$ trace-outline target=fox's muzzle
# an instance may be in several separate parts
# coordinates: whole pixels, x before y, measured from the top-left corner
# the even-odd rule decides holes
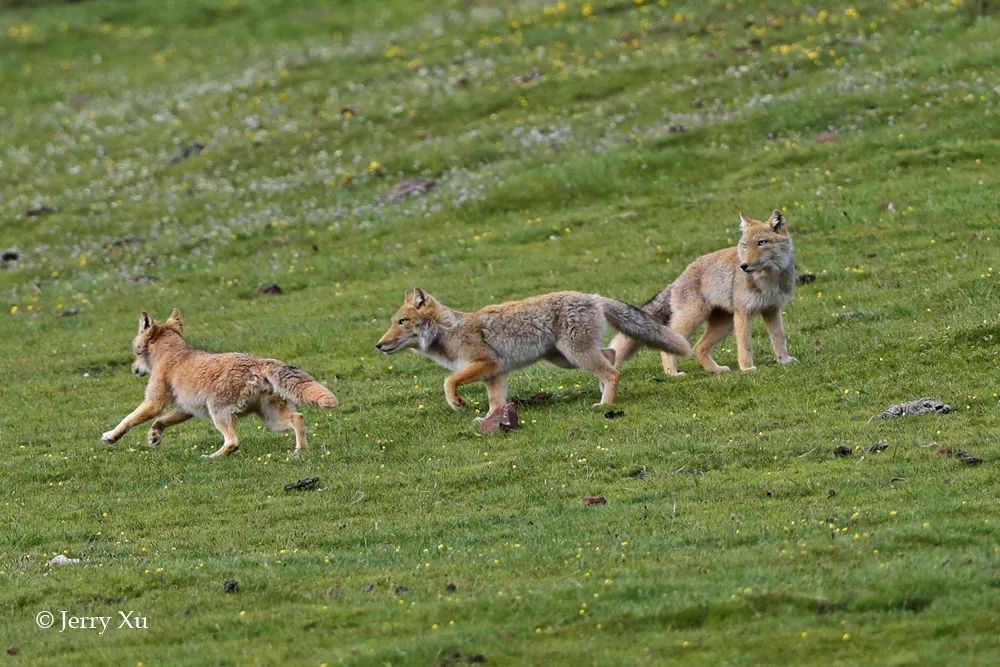
[[[415,332],[405,330],[401,331],[396,327],[392,327],[383,334],[383,335],[375,345],[376,349],[386,354],[392,354],[401,350],[417,346],[419,338]]]

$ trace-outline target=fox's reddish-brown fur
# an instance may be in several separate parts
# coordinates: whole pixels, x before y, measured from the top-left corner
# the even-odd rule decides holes
[[[295,430],[296,451],[307,448],[306,433],[303,416],[296,410],[296,403],[331,409],[339,404],[336,397],[325,387],[303,371],[280,361],[238,353],[211,353],[190,347],[184,340],[181,313],[175,308],[167,320],[158,324],[144,312],[140,315],[138,332],[132,344],[135,355],[132,371],[138,375],[149,375],[144,401],[112,430],[102,434],[102,440],[111,444],[121,438],[128,430],[161,414],[167,405],[173,404],[173,410],[153,423],[148,435],[149,446],[156,446],[161,441],[164,429],[195,416],[209,418],[224,437],[224,443],[211,457],[224,457],[240,448],[235,426],[236,417],[256,412],[272,430],[279,432]]]
[[[510,372],[542,360],[567,368],[578,367],[596,373],[602,390],[601,404],[612,404],[615,398],[620,373],[614,368],[614,353],[601,345],[603,333],[608,324],[642,343],[673,354],[691,354],[688,342],[636,307],[597,295],[574,292],[558,292],[486,307],[469,314],[443,305],[419,287],[405,293],[405,302],[393,316],[391,326],[376,345],[379,350],[389,354],[405,349],[413,349],[453,371],[444,381],[446,402],[459,411],[466,405],[456,390],[462,385],[480,381],[487,385],[491,413],[506,404],[507,377]]]

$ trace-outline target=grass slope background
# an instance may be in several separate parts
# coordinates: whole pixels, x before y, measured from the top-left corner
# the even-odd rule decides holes
[[[19,650],[9,664],[459,664],[481,655],[491,663],[688,663],[991,664],[1000,659],[997,364],[1000,22],[979,2],[558,2],[115,2],[5,2],[0,17],[0,245],[21,255],[0,274],[1,416],[0,644]],[[511,394],[553,393],[551,404],[521,409],[522,431],[481,438],[470,417],[448,410],[440,389],[444,371],[414,354],[377,358],[373,347],[407,288],[418,284],[462,310],[551,290],[577,288],[642,303],[698,255],[736,242],[738,211],[760,218],[777,206],[787,213],[800,267],[817,275],[785,309],[795,366],[777,367],[758,322],[756,374],[710,377],[687,359],[684,379],[663,379],[657,355],[645,351],[624,368],[616,421],[589,407],[599,396],[589,374],[539,365],[513,375]],[[292,440],[241,421],[242,450],[226,461],[204,461],[220,439],[206,420],[182,424],[150,451],[141,427],[110,448],[98,439],[139,401],[144,381],[129,375],[129,343],[141,308],[161,318],[180,306],[190,342],[206,349],[246,351],[297,363],[327,383],[343,402],[338,411],[307,411],[311,449],[292,458]],[[91,616],[131,610],[148,619],[148,631],[40,631],[33,618],[42,609]],[[951,416],[871,421],[888,404],[930,393],[957,407]],[[390,187],[413,176],[436,181],[429,193],[392,202]],[[966,449],[986,459],[978,468],[934,455],[939,448]],[[286,495],[283,484],[316,474],[322,490]],[[83,559],[77,566],[48,566],[57,552]],[[252,299],[255,288],[274,282],[281,296]],[[736,362],[731,338],[715,355],[722,364]],[[477,385],[462,392],[483,407],[486,393]],[[605,506],[581,505],[593,493],[609,498]],[[877,455],[860,451],[879,440],[890,447]],[[856,448],[849,458],[830,454],[841,443]],[[240,580],[237,593],[221,592],[224,579]]]

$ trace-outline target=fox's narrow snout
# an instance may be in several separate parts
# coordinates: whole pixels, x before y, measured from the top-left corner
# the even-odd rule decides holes
[[[396,339],[387,341],[381,340],[374,346],[381,352],[388,355],[394,354],[407,347],[406,341]]]

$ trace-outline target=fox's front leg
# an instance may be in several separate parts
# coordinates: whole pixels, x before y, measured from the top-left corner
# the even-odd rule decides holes
[[[115,442],[123,436],[128,430],[157,416],[163,411],[164,404],[158,401],[147,398],[134,410],[128,415],[112,430],[102,434],[102,441],[110,444]]]
[[[787,353],[787,340],[783,326],[783,320],[780,308],[775,308],[762,311],[762,316],[768,331],[776,361],[780,364],[788,364],[797,361]]]
[[[480,360],[471,362],[463,368],[448,376],[444,383],[444,391],[447,402],[455,411],[462,411],[465,407],[465,401],[457,394],[457,389],[462,385],[484,380],[496,374],[500,365],[494,360]]]
[[[738,356],[738,361],[741,371],[752,371],[757,370],[753,362],[752,345],[751,314],[745,310],[737,310],[734,314],[733,320]]]

